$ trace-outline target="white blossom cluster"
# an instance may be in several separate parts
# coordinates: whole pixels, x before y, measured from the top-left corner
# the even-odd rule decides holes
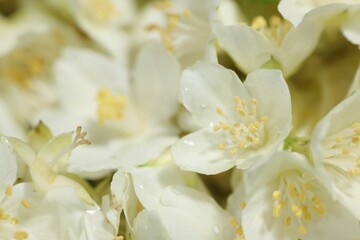
[[[73,0],[0,0],[0,240],[256,240],[360,240],[360,0]]]

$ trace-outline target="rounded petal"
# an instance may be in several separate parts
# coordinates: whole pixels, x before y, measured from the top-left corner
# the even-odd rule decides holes
[[[150,167],[146,167],[138,168],[132,171],[131,174],[133,181],[135,191],[139,200],[142,204],[147,210],[155,209],[159,206],[160,202],[160,197],[163,191],[167,186],[172,185],[185,185],[185,182],[183,178],[182,173],[174,164],[167,164],[162,166]]]
[[[174,115],[177,110],[180,75],[180,66],[176,59],[160,44],[148,44],[141,48],[135,63],[133,88],[136,100],[139,105],[144,116],[148,121],[157,123],[167,121]]]
[[[295,72],[299,68],[301,64],[313,51],[317,45],[321,34],[324,27],[319,23],[315,21],[302,21],[296,28],[292,28],[286,35],[281,46],[276,53],[275,57],[280,63],[283,70],[284,76],[289,76]]]
[[[217,135],[213,130],[209,128],[205,128],[194,133],[188,135],[184,137],[172,147],[171,151],[174,161],[182,170],[187,171],[193,171],[198,173],[207,174],[216,174],[227,170],[231,168],[235,165],[235,160],[230,157],[232,156],[226,156],[223,151],[221,151],[216,147],[219,143],[219,139]]]
[[[132,238],[135,240],[151,240],[155,239],[160,240],[170,240],[170,239],[166,231],[162,225],[159,215],[156,211],[152,211],[142,210],[137,216],[134,221],[134,226],[132,232]]]
[[[225,49],[235,62],[240,69],[247,73],[254,71],[270,60],[273,52],[273,48],[266,38],[258,32],[250,27],[246,26],[226,26],[219,23],[214,26],[214,30],[220,43],[221,47]]]
[[[186,239],[212,239],[216,240],[223,239],[235,239],[235,230],[230,224],[230,216],[221,208],[217,204],[212,198],[203,193],[185,187],[177,186],[171,186],[166,188],[161,199],[162,206],[158,210],[160,218],[170,238],[175,240]]]
[[[183,72],[181,83],[181,92],[182,100],[185,106],[193,115],[200,126],[205,127],[212,126],[222,120],[216,110],[219,107],[223,109],[227,114],[231,114],[235,119],[237,118],[236,113],[233,109],[234,103],[234,96],[240,96],[244,99],[250,99],[249,96],[240,80],[234,72],[223,67],[221,65],[203,62],[197,62],[197,63]]]
[[[272,70],[260,69],[250,74],[249,74],[244,83],[247,90],[252,97],[256,98],[257,102],[257,112],[260,117],[266,116],[268,119],[265,125],[268,136],[267,142],[270,143],[276,142],[278,146],[288,135],[292,127],[291,99],[289,89],[284,78],[283,77],[281,71],[277,70]]]

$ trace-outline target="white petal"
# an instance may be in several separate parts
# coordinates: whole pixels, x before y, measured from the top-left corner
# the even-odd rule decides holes
[[[333,16],[340,13],[347,8],[348,4],[356,4],[359,2],[356,0],[346,0],[338,1],[340,0],[322,1],[302,0],[298,1],[290,0],[283,0],[278,4],[278,9],[282,16],[290,22],[295,26],[298,26],[303,19],[309,19],[313,18],[314,19],[321,20],[329,19]]]
[[[0,133],[9,136],[17,137],[21,138],[25,136],[25,132],[17,121],[14,115],[11,113],[9,108],[1,98],[0,101],[0,112],[1,116],[0,121]]]
[[[141,108],[141,112],[144,113],[144,117],[151,122],[159,122],[168,121],[175,113],[177,109],[180,75],[180,66],[176,59],[161,45],[157,44],[149,44],[141,48],[135,63],[133,88],[136,99]]]
[[[162,206],[158,211],[162,222],[170,238],[175,240],[186,239],[212,239],[216,240],[223,239],[234,239],[235,237],[234,229],[230,226],[230,217],[224,210],[220,208],[214,200],[208,196],[195,190],[179,186],[172,186],[165,189],[161,200]]]
[[[157,159],[166,148],[170,146],[178,140],[177,134],[177,130],[172,126],[162,126],[151,129],[143,134],[129,139],[119,140],[117,144],[117,153],[118,165],[125,168],[140,165],[145,163],[151,160]]]
[[[1,187],[5,187],[12,186],[14,183],[17,177],[17,164],[16,157],[13,151],[13,149],[8,139],[0,134],[0,185]]]
[[[350,95],[356,91],[358,89],[360,89],[360,66],[359,66],[355,75],[351,86],[348,91],[348,95]]]
[[[260,69],[250,74],[249,74],[244,83],[245,86],[251,96],[257,99],[257,112],[260,117],[267,116],[268,120],[265,125],[268,136],[267,142],[279,144],[287,137],[292,127],[291,100],[289,90],[280,70],[270,70]]]
[[[205,127],[212,126],[218,123],[222,119],[216,111],[218,107],[222,108],[226,113],[233,117],[233,119],[237,119],[236,112],[233,108],[234,104],[234,97],[239,96],[243,99],[249,100],[250,98],[243,85],[240,80],[234,72],[225,68],[220,65],[202,62],[197,62],[197,63],[183,72],[181,83],[181,92],[182,100],[185,106],[193,115],[201,127]]]
[[[360,9],[357,9],[357,11],[351,11],[347,17],[348,19],[342,24],[341,29],[345,37],[352,43],[358,45],[360,45]]]
[[[131,172],[132,177],[135,191],[139,200],[142,204],[147,210],[155,209],[159,206],[160,202],[160,197],[163,191],[167,186],[172,185],[185,185],[185,183],[181,171],[173,164],[169,163],[169,164],[153,167],[146,167],[138,168]]]
[[[188,135],[184,137],[178,142],[173,146],[171,150],[174,161],[182,170],[187,171],[192,171],[205,174],[216,174],[227,170],[231,168],[235,165],[235,160],[226,155],[223,151],[217,149],[217,145],[220,143],[218,135],[210,128],[206,128],[193,133]]]
[[[269,41],[261,34],[255,30],[248,26],[225,26],[219,23],[214,26],[214,30],[220,43],[221,47],[225,49],[235,62],[240,69],[247,73],[254,71],[270,60],[273,53],[273,49]]]
[[[101,46],[111,55],[122,65],[126,65],[128,64],[130,40],[129,36],[127,35],[125,31],[120,31],[117,27],[113,26],[106,26],[96,23],[92,23],[87,20],[83,18],[78,19],[80,25],[91,38],[92,38]]]
[[[155,239],[160,240],[166,240],[170,239],[159,218],[159,214],[155,211],[150,211],[144,210],[138,214],[134,222],[134,227],[132,232],[132,236],[134,240],[151,240]]]
[[[280,48],[279,48],[275,57],[280,63],[283,70],[284,76],[289,76],[293,73],[299,68],[301,64],[313,51],[317,45],[323,28],[322,25],[315,21],[304,21],[296,27],[291,29],[286,35]]]

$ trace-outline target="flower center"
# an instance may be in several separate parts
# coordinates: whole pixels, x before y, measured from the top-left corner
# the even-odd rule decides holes
[[[181,19],[185,18],[189,19],[192,15],[191,11],[188,9],[179,10],[174,8],[172,2],[171,2],[167,0],[162,0],[164,1],[158,1],[154,3],[154,7],[162,11],[165,15],[167,19],[167,22],[165,26],[159,26],[155,24],[152,24],[148,26],[147,27],[148,30],[156,30],[160,32],[163,43],[167,49],[169,51],[173,53],[175,52],[175,48],[174,43],[175,41],[173,35],[174,32],[179,26]]]
[[[210,30],[205,21],[199,16],[198,16],[186,8],[181,8],[173,6],[172,2],[168,1],[158,1],[153,5],[158,9],[164,13],[167,19],[167,22],[165,26],[159,26],[155,24],[152,24],[147,27],[148,30],[159,30],[163,43],[169,52],[175,53],[180,58],[185,56],[189,54],[193,54],[198,52],[202,49],[204,44],[208,39],[210,34]]]
[[[23,240],[28,239],[29,235],[26,231],[20,230],[18,230],[12,233],[11,228],[12,230],[16,224],[17,226],[20,222],[20,220],[9,213],[3,208],[0,207],[0,223],[5,230],[0,233],[0,237],[6,239],[14,238],[16,240]],[[2,205],[4,201],[12,196],[12,188],[13,187],[9,186],[5,189],[4,193],[5,193],[4,197],[0,203]],[[30,204],[28,200],[26,199],[22,199],[19,205],[23,205],[21,206],[26,209],[30,208]],[[6,230],[11,230],[9,231]]]
[[[113,95],[110,90],[106,89],[107,88],[103,88],[101,89],[100,89],[97,95],[98,108],[97,113],[100,125],[104,124],[105,120],[118,120],[122,118],[124,113],[124,110],[126,102],[126,97],[122,95]]]
[[[321,203],[321,199],[318,196],[314,194],[313,189],[315,189],[315,180],[306,181],[303,174],[296,171],[292,171],[281,176],[278,189],[274,190],[272,193],[273,204],[272,213],[273,217],[277,219],[281,218],[285,226],[295,226],[300,233],[305,234],[308,232],[308,226],[313,218],[323,216],[327,213],[324,207]]]
[[[237,218],[232,217],[230,220],[230,221],[231,226],[235,229],[236,235],[236,239],[234,240],[245,240],[245,239],[242,226],[239,223],[236,219]]]
[[[24,88],[29,88],[29,80],[34,79],[44,74],[47,68],[46,60],[43,55],[35,50],[27,49],[19,49],[12,52],[4,58],[6,59],[0,70],[6,79],[8,79],[20,86]]]
[[[275,46],[279,47],[282,43],[284,38],[287,33],[292,27],[292,25],[288,22],[286,20],[282,19],[278,16],[273,15],[272,17],[271,15],[269,22],[267,22],[263,16],[257,16],[253,21],[251,25],[251,27],[255,30],[259,32],[269,39]]]
[[[324,162],[331,165],[334,165],[347,172],[349,176],[360,175],[360,122],[355,122],[350,126],[339,132],[329,137],[322,142],[324,158]]]
[[[226,136],[226,141],[218,144],[217,148],[220,150],[225,150],[230,151],[231,155],[236,155],[239,150],[242,151],[248,149],[255,148],[263,144],[265,137],[265,133],[264,128],[265,124],[269,119],[265,116],[261,117],[259,121],[258,118],[256,108],[257,102],[256,98],[252,98],[249,104],[245,99],[241,99],[238,95],[234,97],[235,105],[235,109],[241,120],[240,122],[236,121],[232,121],[223,111],[219,106],[216,110],[217,114],[221,116],[225,121],[219,121],[219,124],[214,126],[213,129],[215,131],[221,131],[225,132]]]

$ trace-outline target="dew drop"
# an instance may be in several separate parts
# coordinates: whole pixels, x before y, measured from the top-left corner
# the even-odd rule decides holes
[[[144,186],[140,184],[139,186],[141,190],[142,189],[143,191],[144,187]]]
[[[179,186],[173,186],[172,189],[173,193],[177,194],[181,194],[182,192],[181,187]]]
[[[184,143],[187,145],[193,146],[194,144],[194,142],[186,140],[184,140]]]
[[[220,233],[220,229],[219,225],[215,224],[216,225],[213,225],[212,229],[214,233],[219,234]]]
[[[202,109],[205,109],[209,106],[205,103],[201,103],[200,106]]]

